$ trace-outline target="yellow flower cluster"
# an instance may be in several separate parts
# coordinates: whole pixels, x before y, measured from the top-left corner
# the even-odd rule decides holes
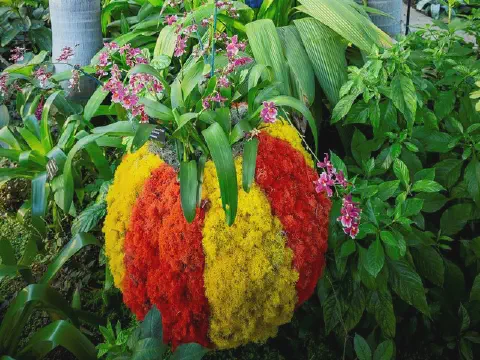
[[[115,173],[114,181],[109,190],[107,197],[107,214],[103,230],[105,235],[106,249],[106,254],[108,258],[110,269],[112,273],[116,287],[122,290],[122,284],[125,274],[125,269],[123,261],[124,255],[124,243],[129,224],[132,211],[135,202],[143,188],[144,183],[150,176],[152,171],[160,166],[163,162],[159,157],[149,152],[147,144],[136,152],[125,156]]]
[[[305,149],[302,143],[302,140],[298,133],[296,129],[286,121],[280,118],[275,123],[270,123],[264,128],[262,130],[274,137],[288,142],[293,148],[297,150],[303,155],[308,166],[313,168],[314,164],[311,156]]]
[[[211,312],[209,336],[212,342],[220,349],[231,348],[251,342],[263,342],[276,335],[279,326],[291,320],[296,302],[296,291],[295,286],[298,276],[292,265],[293,251],[286,246],[286,241],[280,221],[272,215],[270,204],[260,188],[254,184],[248,194],[243,190],[241,184],[241,159],[236,159],[239,197],[238,211],[235,223],[230,227],[226,226],[225,215],[222,205],[215,166],[211,161],[206,164],[204,181],[203,198],[209,201],[211,207],[206,213],[203,232],[203,245],[205,256],[205,269],[204,273],[205,289]]]

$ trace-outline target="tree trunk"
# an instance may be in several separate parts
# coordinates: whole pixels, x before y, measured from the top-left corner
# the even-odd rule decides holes
[[[92,57],[103,47],[103,38],[101,28],[101,7],[100,0],[50,0],[50,12],[52,28],[53,56],[53,62],[55,62],[64,47],[70,47],[74,49],[75,54],[73,58],[68,61],[69,64],[82,66],[90,64]],[[80,91],[73,92],[68,87],[68,81],[63,85],[73,100],[85,103],[94,91],[97,85],[92,78],[82,77],[80,83]],[[71,70],[72,66],[61,64],[55,64],[55,72],[61,72],[67,70]]]
[[[403,12],[403,0],[368,0],[367,4],[368,6],[384,12],[390,15],[391,17],[370,14],[370,19],[371,17],[373,23],[391,36],[394,37],[401,33],[401,23]]]

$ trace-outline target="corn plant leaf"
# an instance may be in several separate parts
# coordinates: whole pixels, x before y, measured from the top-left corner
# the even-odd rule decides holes
[[[300,10],[310,15],[330,28],[341,36],[361,49],[370,52],[373,44],[379,47],[391,46],[391,42],[390,37],[377,27],[367,18],[358,12],[355,8],[352,0],[346,0],[342,1],[334,0],[298,0],[303,6],[299,7]]]
[[[281,42],[274,24],[271,20],[264,19],[266,20],[258,20],[246,25],[246,31],[251,48],[257,63],[271,66],[275,75],[275,79],[280,83],[279,86],[283,95],[291,95],[289,70],[284,56]]]
[[[202,132],[212,156],[217,171],[223,207],[226,214],[226,220],[228,225],[232,225],[236,216],[238,200],[238,189],[235,165],[228,137],[223,130],[220,124],[214,123]]]
[[[294,21],[295,26],[298,30],[304,46],[314,70],[318,81],[329,101],[332,105],[336,105],[339,100],[340,89],[347,79],[347,65],[345,56],[346,44],[338,34],[322,23],[312,18],[307,18]]]
[[[258,151],[258,146],[259,142],[258,138],[253,138],[245,143],[244,147],[243,156],[242,177],[242,181],[243,189],[247,192],[249,192],[255,176],[256,164],[257,155]]]
[[[69,351],[78,359],[93,360],[97,359],[95,346],[90,341],[80,330],[67,321],[63,320],[59,320],[50,324],[43,328],[34,335],[32,337],[20,354],[21,357],[29,357],[37,359],[43,358],[51,351],[58,347],[63,347]]]
[[[41,284],[45,284],[50,282],[55,276],[64,264],[73,256],[79,251],[86,246],[90,245],[101,246],[100,242],[92,235],[85,233],[79,233],[72,238],[63,248],[53,261],[51,262],[46,271],[39,282]]]
[[[180,189],[181,203],[184,215],[186,219],[189,223],[193,222],[196,214],[197,194],[198,180],[197,175],[197,165],[196,161],[192,160],[188,162],[182,162],[180,165]]]
[[[313,68],[302,42],[299,32],[295,26],[289,26],[277,28],[278,33],[281,40],[287,62],[289,66],[295,91],[295,96],[304,102],[305,104],[310,105],[313,103],[315,96],[315,81]]]

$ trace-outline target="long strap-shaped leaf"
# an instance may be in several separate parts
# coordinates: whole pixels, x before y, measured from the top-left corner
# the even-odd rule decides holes
[[[65,263],[73,256],[79,251],[86,246],[91,245],[101,246],[100,242],[93,236],[87,233],[79,233],[70,240],[63,248],[52,263],[48,266],[47,270],[43,275],[39,283],[46,283],[50,282]]]
[[[391,42],[390,37],[377,27],[368,19],[362,15],[352,6],[353,0],[298,0],[304,6],[298,8],[321,22],[336,32],[341,36],[361,49],[370,52],[373,44],[381,47],[390,46]]]
[[[275,74],[275,78],[280,84],[283,95],[291,95],[290,86],[289,73],[282,47],[281,42],[274,24],[271,20],[264,19],[266,20],[258,20],[246,25],[246,30],[250,46],[251,46],[256,62],[265,65],[271,66]]]
[[[315,153],[319,152],[318,151],[318,130],[317,125],[315,119],[309,109],[305,106],[303,102],[295,98],[287,96],[278,96],[271,99],[276,105],[281,106],[285,106],[290,107],[301,113],[307,121],[311,129],[314,138],[315,148]]]
[[[40,304],[45,308],[53,310],[63,317],[71,319],[74,323],[78,323],[77,316],[66,300],[55,289],[43,284],[33,284],[24,288],[17,296],[8,309],[2,322],[0,328],[0,351],[10,354],[15,354],[22,330],[36,304]]]
[[[289,26],[277,28],[278,33],[281,39],[286,58],[292,74],[292,78],[296,96],[310,106],[315,98],[315,84],[314,71],[311,63],[303,45],[300,35],[296,27],[292,25]]]
[[[305,18],[307,19],[295,20],[294,23],[297,28],[314,69],[317,78],[330,103],[334,106],[339,100],[339,93],[342,86],[347,79],[347,65],[345,55],[346,46],[339,35],[322,23],[312,18]]]
[[[77,328],[67,321],[63,320],[59,320],[43,328],[34,335],[23,350],[19,355],[19,360],[36,359],[42,359],[52,350],[60,346],[68,350],[78,359],[87,360],[96,359],[96,351],[95,347],[87,337],[83,334]]]
[[[43,246],[42,241],[42,237],[46,236],[46,229],[45,216],[47,207],[48,195],[49,190],[46,185],[47,181],[47,172],[42,172],[33,179],[31,184],[32,188],[32,201],[31,199],[32,207],[32,224],[38,232],[35,235],[37,246],[40,250]]]
[[[50,95],[46,101],[44,106],[41,120],[40,124],[40,128],[41,142],[44,148],[45,153],[50,151],[52,149],[53,145],[50,128],[48,122],[50,114],[50,109],[55,99],[63,90],[58,90]]]
[[[228,138],[220,124],[214,123],[202,132],[212,156],[217,171],[223,207],[226,214],[226,220],[228,225],[232,225],[236,216],[238,201],[238,189],[235,165],[232,152]]]

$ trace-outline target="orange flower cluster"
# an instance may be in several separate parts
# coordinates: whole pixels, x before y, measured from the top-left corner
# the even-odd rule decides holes
[[[205,260],[202,247],[202,229],[205,212],[199,209],[194,223],[188,224],[183,215],[180,199],[180,188],[174,168],[163,165],[152,173],[134,207],[131,219],[131,225],[125,241],[125,263],[127,276],[124,281],[124,301],[141,320],[152,306],[156,305],[162,314],[163,324],[163,338],[175,347],[182,343],[197,342],[204,346],[210,345],[207,335],[209,324],[209,306],[205,296],[203,275]]]
[[[239,182],[239,208],[236,222],[230,227],[226,225],[215,167],[211,161],[206,164],[202,194],[205,205],[198,209],[194,222],[188,224],[182,212],[178,174],[173,168],[151,154],[147,145],[140,151],[124,159],[125,166],[120,166],[109,194],[108,223],[104,230],[110,234],[114,230],[122,236],[109,236],[109,257],[111,267],[115,264],[125,303],[141,320],[154,304],[162,314],[164,340],[176,347],[183,343],[196,342],[204,346],[225,349],[252,342],[262,342],[275,335],[279,326],[291,320],[295,308],[311,296],[325,264],[324,255],[327,247],[328,225],[331,204],[326,195],[315,193],[314,182],[318,178],[309,155],[302,147],[302,140],[290,125],[277,121],[260,133],[255,182],[248,194],[241,187],[242,166],[240,158],[236,159],[237,175]],[[141,171],[142,177],[134,187],[130,186],[131,178]]]
[[[316,193],[313,182],[319,178],[315,171],[307,165],[304,156],[287,142],[261,132],[257,159],[256,182],[269,198],[273,214],[279,218],[287,235],[287,244],[294,252],[294,265],[300,276],[296,286],[298,295],[298,305],[307,300],[313,292],[325,264],[324,255],[327,249],[329,213],[331,206],[330,200],[323,194]]]

